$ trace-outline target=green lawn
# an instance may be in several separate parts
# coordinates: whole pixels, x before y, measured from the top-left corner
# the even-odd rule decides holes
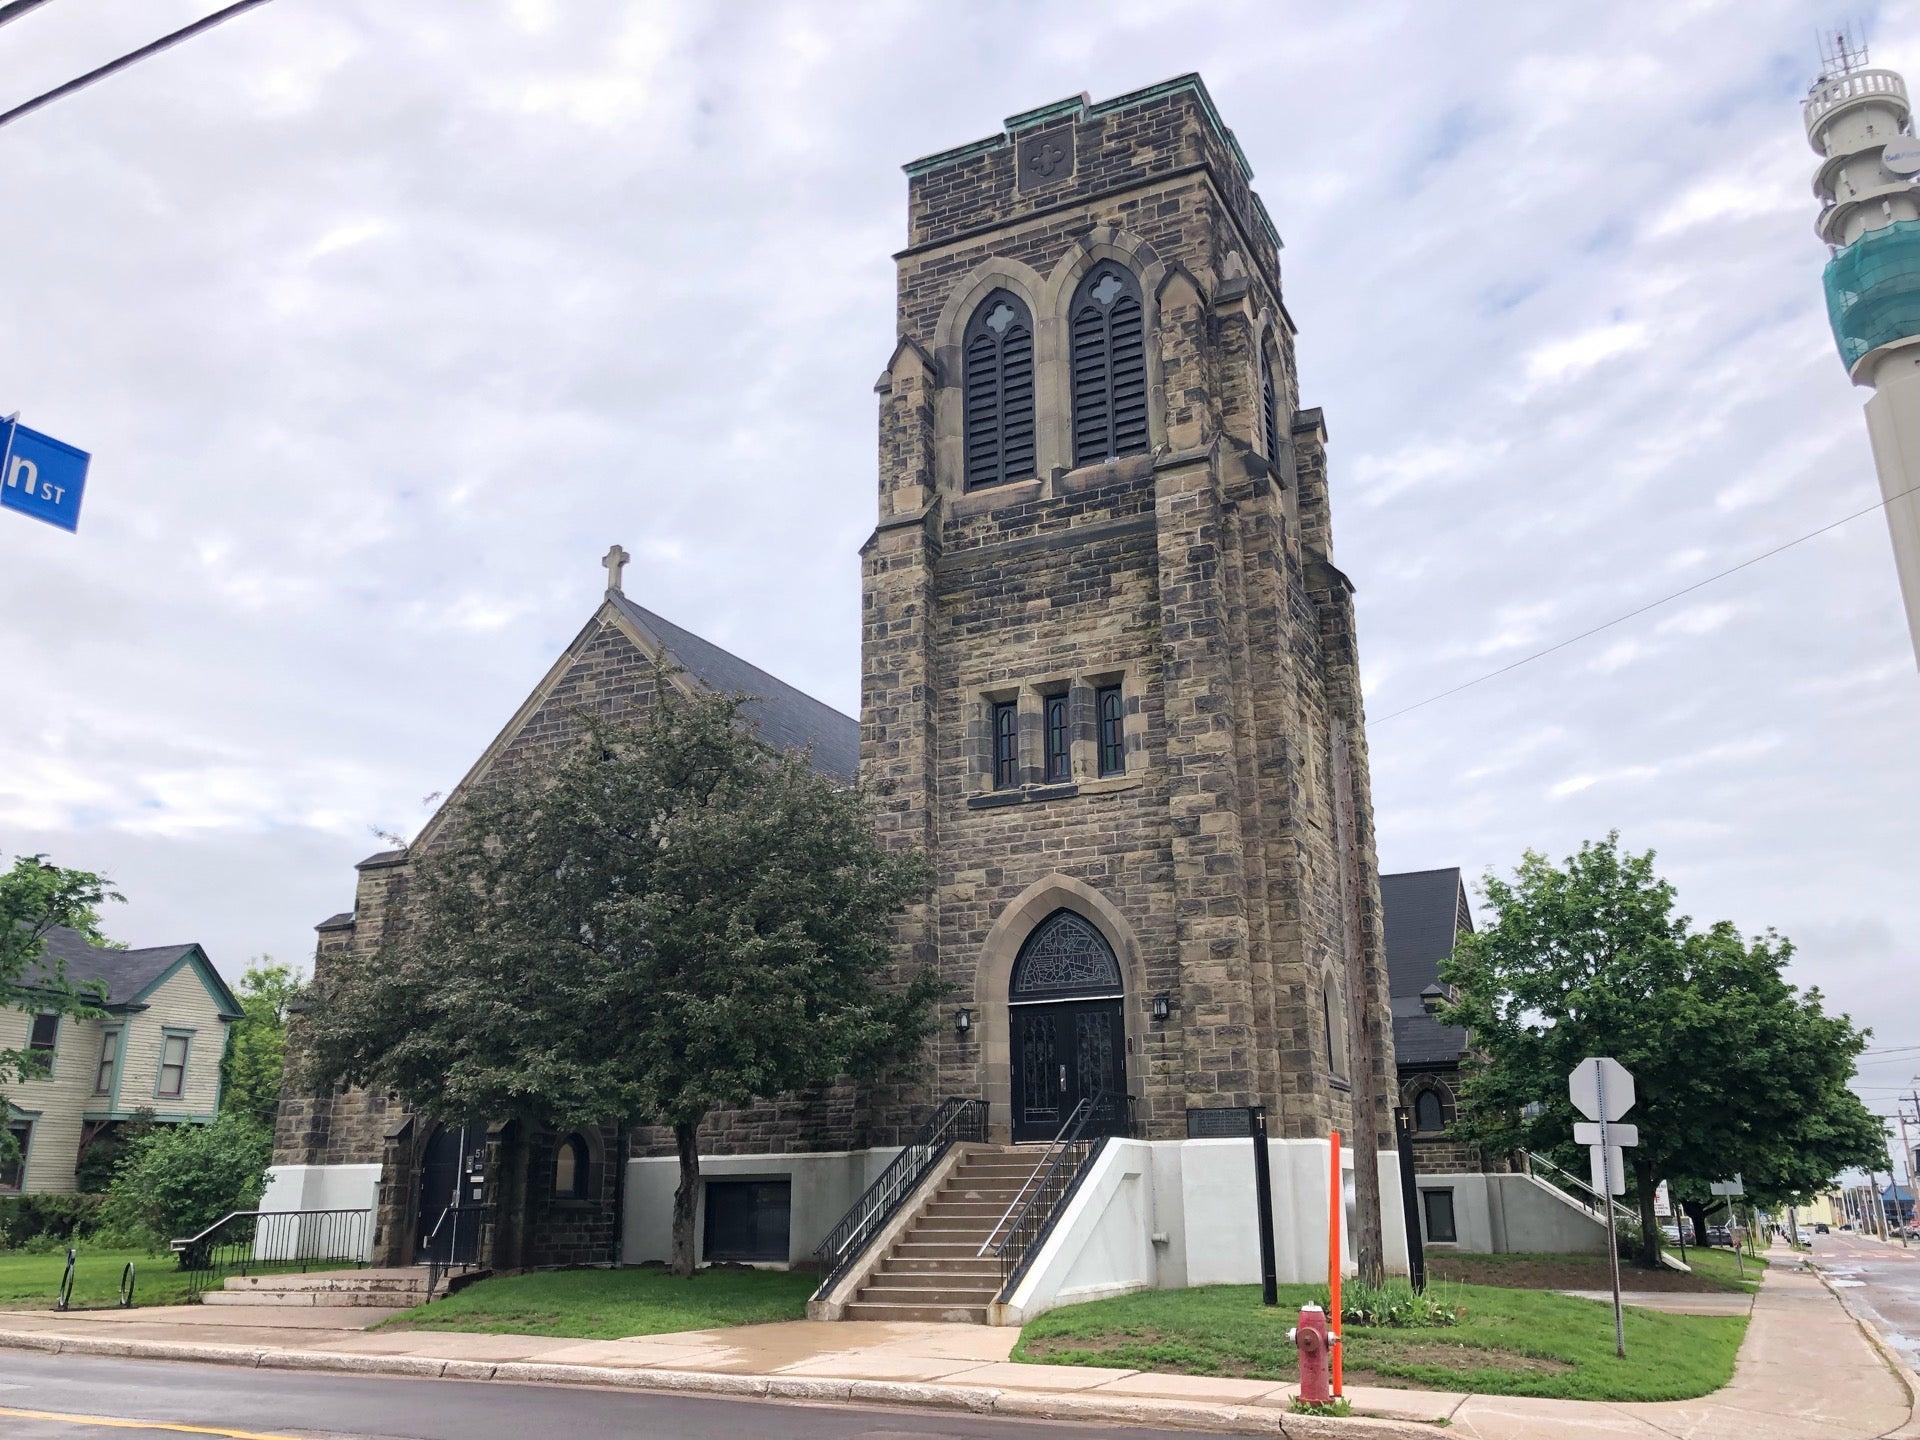
[[[1629,1308],[1626,1312],[1626,1361],[1615,1358],[1610,1307],[1547,1292],[1482,1285],[1436,1285],[1432,1291],[1463,1313],[1458,1326],[1390,1330],[1351,1326],[1345,1332],[1345,1376],[1349,1383],[1595,1400],[1670,1400],[1698,1397],[1728,1383],[1747,1322],[1745,1317],[1683,1316]],[[1296,1380],[1294,1349],[1285,1336],[1303,1303],[1316,1297],[1314,1286],[1282,1286],[1278,1308],[1261,1307],[1258,1286],[1219,1286],[1177,1291],[1153,1291],[1054,1310],[1026,1324],[1012,1358],[1037,1363],[1116,1366],[1194,1374]]]
[[[1750,1292],[1757,1290],[1760,1278],[1769,1264],[1764,1257],[1737,1256],[1733,1250],[1723,1248],[1701,1249],[1690,1246],[1685,1253],[1685,1261],[1694,1272],[1718,1283],[1725,1288]],[[1677,1248],[1671,1252],[1679,1259]],[[1623,1274],[1623,1286],[1627,1283]]]
[[[117,1306],[123,1268],[130,1260],[136,1267],[135,1300],[138,1305],[178,1304],[185,1300],[188,1277],[178,1269],[172,1255],[152,1255],[136,1250],[95,1250],[79,1245],[72,1302],[74,1309]],[[65,1265],[65,1250],[52,1254],[0,1253],[0,1309],[51,1309],[55,1304]]]
[[[820,1277],[804,1273],[739,1269],[708,1269],[683,1280],[660,1268],[637,1267],[608,1270],[549,1271],[481,1280],[444,1299],[391,1317],[386,1326],[450,1331],[526,1334],[605,1339],[805,1318],[805,1305]]]

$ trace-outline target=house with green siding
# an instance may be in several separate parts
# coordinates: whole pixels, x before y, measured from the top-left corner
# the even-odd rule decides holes
[[[242,1008],[201,947],[193,943],[135,949],[99,948],[71,929],[56,927],[46,935],[44,961],[49,978],[63,967],[66,983],[93,993],[96,1016],[80,1017],[30,1009],[0,1008],[0,1049],[26,1051],[31,1074],[8,1083],[0,1102],[0,1118],[19,1145],[20,1156],[0,1170],[0,1193],[70,1192],[76,1188],[76,1172],[85,1150],[117,1125],[146,1110],[160,1123],[206,1122],[214,1118],[219,1106],[222,1063],[233,1024]]]

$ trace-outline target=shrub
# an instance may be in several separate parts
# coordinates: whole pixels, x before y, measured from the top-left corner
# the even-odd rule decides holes
[[[1416,1293],[1407,1279],[1391,1278],[1378,1286],[1371,1286],[1354,1279],[1343,1282],[1341,1323],[1373,1327],[1396,1328],[1444,1327],[1459,1323],[1459,1311],[1436,1297],[1432,1290]],[[1317,1299],[1323,1308],[1330,1308],[1330,1297],[1324,1286]]]
[[[97,1222],[101,1206],[100,1196],[35,1193],[0,1197],[0,1249],[50,1250],[59,1248],[87,1234]]]
[[[266,1169],[271,1153],[271,1135],[250,1118],[229,1114],[206,1126],[183,1125],[156,1128],[129,1150],[115,1173],[102,1215],[117,1231],[142,1233],[156,1246],[200,1232],[232,1211],[254,1209],[264,1190]]]

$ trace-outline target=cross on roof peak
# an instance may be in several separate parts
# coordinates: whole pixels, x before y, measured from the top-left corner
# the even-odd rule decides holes
[[[606,595],[624,594],[622,580],[623,570],[632,557],[617,543],[611,546],[601,562],[608,573]]]

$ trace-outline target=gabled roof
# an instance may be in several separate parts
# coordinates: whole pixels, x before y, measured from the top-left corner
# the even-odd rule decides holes
[[[75,986],[95,982],[104,986],[106,1009],[133,1007],[184,963],[195,967],[224,1015],[238,1019],[242,1013],[239,1002],[197,943],[120,950],[95,946],[71,928],[54,926],[44,936],[43,957],[30,984],[53,980],[53,961],[64,966],[66,982]]]
[[[692,678],[711,691],[752,697],[742,709],[761,740],[780,749],[801,750],[810,747],[815,769],[832,778],[851,783],[858,773],[859,722],[718,646],[616,593],[609,598],[631,622],[653,637]]]
[[[1381,875],[1380,880],[1393,1017],[1396,1060],[1401,1066],[1457,1062],[1468,1046],[1465,1029],[1444,1024],[1426,1012],[1421,992],[1440,983],[1438,966],[1452,953],[1458,932],[1472,929],[1471,913],[1459,867]]]

